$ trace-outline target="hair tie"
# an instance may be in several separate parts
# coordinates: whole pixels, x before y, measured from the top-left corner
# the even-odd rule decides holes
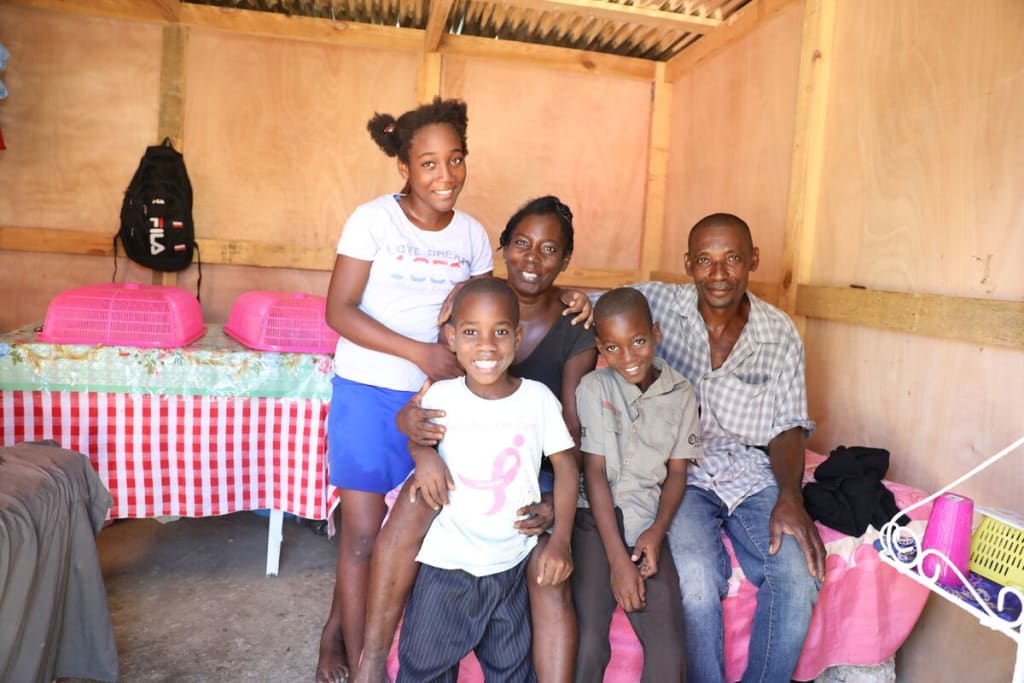
[[[389,123],[389,124],[385,126],[384,131],[385,134],[390,135],[394,132],[395,128],[395,124],[393,123]]]

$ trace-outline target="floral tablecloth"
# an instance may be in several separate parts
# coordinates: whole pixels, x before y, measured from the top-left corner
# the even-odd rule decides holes
[[[248,349],[224,333],[221,325],[209,325],[205,336],[185,348],[163,349],[74,344],[53,344],[36,340],[40,325],[28,325],[0,336],[0,389],[23,390],[122,392],[137,394],[173,394],[181,396],[223,395],[257,397],[330,398],[333,364],[330,356],[318,354],[263,352]]]

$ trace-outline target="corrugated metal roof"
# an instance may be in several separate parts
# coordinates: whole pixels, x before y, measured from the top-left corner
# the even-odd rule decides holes
[[[676,0],[624,0],[620,2],[613,0],[185,0],[192,4],[242,9],[401,28],[426,29],[433,4],[450,5],[441,33],[473,36],[576,49],[608,54],[663,61],[677,54],[745,5],[750,0],[709,0],[699,3]]]

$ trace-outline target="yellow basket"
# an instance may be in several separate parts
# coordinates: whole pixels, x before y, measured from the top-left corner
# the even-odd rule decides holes
[[[1013,586],[1024,589],[1024,531],[986,515],[972,537],[969,570],[1004,586]]]

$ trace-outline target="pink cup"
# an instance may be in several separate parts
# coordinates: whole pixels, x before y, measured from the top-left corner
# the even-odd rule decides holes
[[[973,520],[973,502],[970,498],[947,492],[934,501],[922,542],[922,550],[933,549],[944,554],[962,574],[967,575]],[[922,561],[922,573],[930,578],[939,567],[937,582],[945,586],[953,586],[960,585],[960,580],[949,565],[937,558],[929,556]]]

